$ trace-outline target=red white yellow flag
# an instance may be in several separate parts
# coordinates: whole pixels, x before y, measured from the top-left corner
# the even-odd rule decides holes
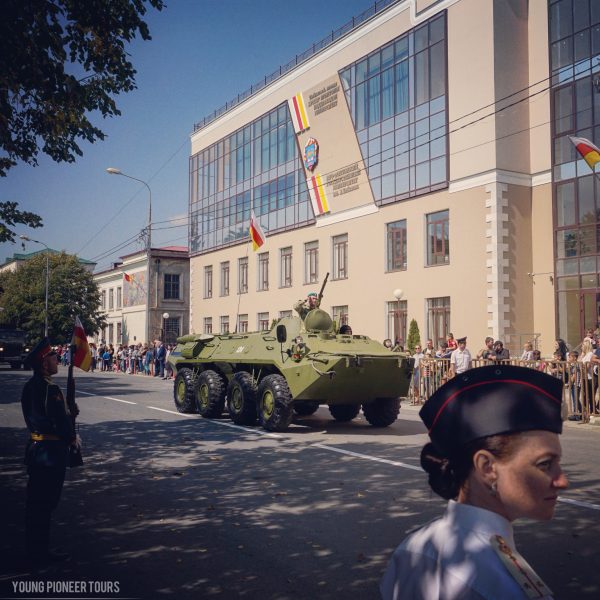
[[[306,179],[307,181],[308,187],[314,214],[316,216],[330,212],[328,201],[325,191],[321,176],[318,174]]]
[[[85,332],[79,317],[76,317],[71,345],[74,346],[72,359],[73,365],[85,371],[89,371],[91,364],[91,355]]]
[[[251,215],[249,231],[253,246],[253,250],[255,251],[259,248],[265,243],[266,237],[260,225],[255,216],[253,211],[251,211]]]
[[[599,161],[600,163],[600,149],[589,140],[585,138],[569,136],[570,140],[575,146],[578,152],[589,166],[592,170]]]
[[[123,275],[124,275],[124,279],[129,283],[131,283],[132,279],[132,277],[128,274],[124,272]]]
[[[298,134],[309,128],[309,123],[302,93],[300,93],[288,100],[289,109],[292,117],[295,133]]]

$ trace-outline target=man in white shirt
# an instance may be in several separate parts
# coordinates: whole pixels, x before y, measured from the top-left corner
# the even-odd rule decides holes
[[[463,337],[458,339],[457,338],[458,348],[452,352],[450,359],[450,377],[453,377],[466,371],[471,368],[471,355],[468,349],[466,349],[466,344],[467,338]]]

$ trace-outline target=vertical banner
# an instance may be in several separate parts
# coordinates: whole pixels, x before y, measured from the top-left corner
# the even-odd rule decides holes
[[[309,123],[302,93],[299,93],[290,99],[288,102],[294,128],[296,134],[299,134],[309,128]]]
[[[329,204],[320,173],[311,177],[307,177],[307,183],[313,209],[315,216],[321,215],[330,212]]]

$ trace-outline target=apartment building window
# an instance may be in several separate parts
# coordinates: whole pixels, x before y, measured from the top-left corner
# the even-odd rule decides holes
[[[248,257],[238,259],[238,293],[241,294],[248,293]]]
[[[169,300],[180,300],[180,274],[172,274],[164,273],[164,299]]]
[[[432,213],[427,215],[427,266],[441,265],[449,263],[449,211],[445,210],[440,212]]]
[[[248,332],[248,314],[240,314],[238,317],[238,333],[244,333]]]
[[[387,272],[406,270],[407,266],[407,234],[406,219],[394,222],[388,223],[386,227],[387,239]]]
[[[213,271],[212,266],[204,266],[204,298],[212,298],[213,294]]]
[[[203,332],[206,334],[212,334],[213,327],[212,322],[212,317],[204,317],[204,321]]]
[[[269,313],[267,312],[260,312],[257,319],[258,323],[258,330],[261,331],[265,331],[269,330]]]
[[[122,324],[123,323],[120,322],[116,323],[116,343],[118,344],[122,344]]]
[[[100,306],[102,310],[106,310],[106,290],[102,290],[100,296]]]
[[[230,269],[230,265],[229,261],[221,262],[221,283],[220,296],[229,296]]]
[[[220,332],[223,334],[229,333],[229,315],[225,315],[220,317]]]
[[[333,279],[346,279],[348,276],[348,235],[346,234],[332,237],[333,255],[333,266],[332,264]]]
[[[438,298],[431,298],[427,299],[427,337],[433,340],[436,346],[441,341],[445,341],[450,330],[450,297],[440,297]]]
[[[108,326],[108,343],[110,344],[114,344],[114,324],[112,323],[111,322]]]
[[[116,288],[116,308],[118,309],[122,308],[122,287],[120,286]]]
[[[308,284],[318,282],[319,273],[318,268],[318,247],[319,249],[318,241],[312,241],[305,244],[305,267],[304,282]]]
[[[407,303],[406,299],[401,301],[391,301],[387,302],[387,313],[386,336],[395,343],[406,344],[407,336]]]
[[[168,317],[170,318],[163,319],[164,341],[169,344],[175,343],[177,339],[181,334],[180,317]]]
[[[115,289],[111,288],[109,290],[109,310],[114,310],[114,290]]]
[[[349,324],[348,305],[344,305],[340,306],[332,306],[332,317],[336,324],[338,328],[342,325]]]
[[[280,287],[292,287],[292,247],[287,247],[280,250],[280,259],[281,264],[280,269]]]
[[[281,310],[283,311],[279,311],[279,317],[280,319],[284,318],[288,318],[293,316],[293,314],[292,310]]]
[[[258,254],[258,274],[257,291],[265,291],[269,289],[269,252],[265,253]]]
[[[106,343],[106,327],[103,327],[101,331],[101,341],[103,344]]]

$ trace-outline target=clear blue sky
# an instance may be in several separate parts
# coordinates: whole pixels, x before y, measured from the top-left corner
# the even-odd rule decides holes
[[[105,169],[111,166],[149,183],[152,189],[153,228],[153,246],[187,245],[187,226],[160,230],[170,224],[158,222],[181,218],[172,225],[182,224],[187,216],[189,137],[195,123],[328,34],[372,5],[373,0],[329,0],[315,3],[286,0],[166,0],[168,5],[162,12],[151,11],[146,17],[153,39],[148,42],[136,41],[127,48],[137,72],[137,90],[116,97],[122,115],[111,119],[93,118],[93,122],[108,135],[104,141],[81,145],[84,155],[73,164],[55,163],[40,153],[38,167],[20,165],[10,170],[7,177],[0,179],[0,201],[17,201],[20,209],[35,212],[43,218],[44,228],[32,230],[19,225],[17,231],[44,242],[49,247],[98,261],[97,269],[106,268],[119,256],[142,248],[135,243],[106,257],[107,252],[138,233],[147,221],[148,191],[143,185],[125,178],[106,174]],[[15,252],[22,252],[21,244],[0,243],[0,263]],[[27,243],[26,252],[42,249],[38,244]]]

